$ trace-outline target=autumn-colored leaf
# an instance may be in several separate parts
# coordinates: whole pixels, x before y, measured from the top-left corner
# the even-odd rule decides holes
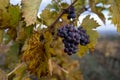
[[[92,30],[99,26],[97,22],[95,20],[91,19],[90,20],[90,16],[87,16],[83,21],[81,25],[87,32],[88,36],[89,34],[90,43],[86,46],[79,46],[79,48],[78,55],[82,56],[83,55],[90,50],[93,50],[94,49],[97,42],[98,37],[98,33],[94,30]]]
[[[28,26],[32,24],[35,24],[37,18],[37,14],[39,7],[40,4],[42,0],[22,0],[22,8],[23,16],[25,19],[26,25]]]
[[[110,0],[111,5],[110,10],[111,8],[112,20],[115,25],[117,25],[117,31],[120,32],[120,0]]]
[[[40,41],[40,33],[36,32],[34,32],[31,36],[25,43],[25,45],[24,45],[22,50],[24,50],[23,56],[22,57],[22,61],[26,62],[28,66],[27,68],[30,73],[35,75],[40,78],[41,76],[45,76],[49,74],[48,61],[50,57],[50,54],[46,52],[44,46]]]

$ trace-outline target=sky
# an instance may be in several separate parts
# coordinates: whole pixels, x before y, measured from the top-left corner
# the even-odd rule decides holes
[[[115,32],[113,33],[117,34],[115,25],[111,24],[111,21],[107,19],[111,16],[109,16],[109,12],[107,11],[103,11],[105,18],[106,16],[105,24],[101,21],[103,20],[99,20],[101,19],[95,14],[89,11],[85,11],[87,12],[82,13],[79,18],[79,23],[82,23],[82,21],[87,15],[91,15],[91,17],[95,19],[100,25],[96,30],[100,33],[104,31],[105,33],[105,31],[108,32]],[[40,13],[47,5],[48,4],[52,1],[50,0],[42,0],[42,3],[41,4],[38,12]],[[19,4],[20,6],[21,0],[10,0],[10,3],[15,4],[13,5]],[[72,0],[62,0],[70,4],[71,2],[70,1]],[[96,6],[103,6],[101,3]],[[106,5],[106,7],[109,7],[109,5]]]

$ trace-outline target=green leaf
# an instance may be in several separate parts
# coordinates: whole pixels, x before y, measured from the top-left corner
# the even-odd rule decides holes
[[[0,30],[0,44],[1,44],[3,40],[3,36],[4,30]]]
[[[27,25],[28,26],[35,23],[37,18],[37,12],[39,8],[39,6],[42,0],[22,0],[22,8],[23,16],[25,19],[25,21]]]
[[[120,0],[110,0],[111,5],[111,9],[112,19],[113,23],[117,25],[117,31],[120,32]]]
[[[15,6],[9,5],[11,6],[8,6],[7,12],[3,12],[1,15],[1,17],[0,28],[4,29],[9,28],[14,28],[18,27],[19,22],[20,18],[20,13],[21,15],[20,11],[20,7],[18,6],[19,5]]]
[[[81,25],[87,32],[87,33],[89,36],[90,42],[87,46],[83,46],[79,45],[79,48],[78,55],[82,56],[83,55],[90,50],[93,50],[97,42],[98,37],[98,33],[94,30],[92,30],[99,26],[97,22],[95,20],[91,19],[90,20],[90,16],[87,16],[83,21]]]
[[[16,6],[11,6],[13,5],[9,6],[8,11],[10,13],[8,13],[10,17],[9,27],[10,26],[13,28],[19,27],[18,26],[20,18],[21,11],[19,6],[18,5]]]

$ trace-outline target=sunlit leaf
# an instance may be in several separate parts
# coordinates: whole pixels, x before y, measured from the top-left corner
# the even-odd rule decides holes
[[[97,14],[100,19],[104,22],[105,22],[105,17],[102,12],[103,8],[104,9],[101,5],[101,7],[97,7],[96,4],[101,1],[91,0],[90,0],[89,4],[91,8],[92,11]]]
[[[22,0],[22,8],[23,16],[25,19],[26,25],[28,26],[32,24],[35,24],[37,18],[37,14],[39,7],[40,4],[42,0]]]
[[[119,31],[120,33],[120,0],[110,0],[111,5],[110,9],[111,8],[112,19],[113,23],[117,25],[117,31]]]
[[[78,55],[82,56],[83,55],[90,50],[93,50],[94,49],[97,42],[98,37],[98,33],[94,30],[92,30],[99,26],[97,22],[92,19],[91,20],[89,16],[87,16],[83,21],[81,25],[87,32],[87,34],[88,34],[90,39],[90,43],[86,46],[79,46],[79,48]]]

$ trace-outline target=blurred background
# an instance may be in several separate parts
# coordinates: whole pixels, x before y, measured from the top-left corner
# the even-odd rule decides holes
[[[98,18],[98,23],[102,26],[100,26],[96,29],[99,33],[100,37],[99,36],[98,43],[96,45],[94,52],[89,53],[80,58],[75,55],[71,56],[70,58],[74,59],[72,60],[77,60],[79,64],[79,71],[80,69],[82,74],[83,80],[120,80],[120,37],[119,33],[117,33],[115,25],[111,24],[111,21],[107,19],[109,18],[108,12],[105,11],[103,12],[106,18],[106,21],[104,25]],[[9,72],[14,68],[15,64],[13,63],[17,63],[19,61],[17,55],[19,54],[14,54],[18,52],[17,48],[20,47],[16,44],[15,43],[13,48],[11,45],[12,44],[4,45],[1,44],[0,47],[0,68],[6,71],[7,72]],[[11,3],[14,4],[18,4],[20,0],[11,0]],[[86,15],[90,14],[88,11],[87,14],[85,13],[80,16],[80,20],[81,19]],[[46,4],[50,3],[45,0],[43,0],[44,2],[42,3],[48,5]],[[13,49],[14,53],[9,51],[9,49]],[[45,7],[43,5],[43,7],[40,11]],[[12,63],[12,64],[9,62],[10,60]],[[57,80],[59,79],[54,79]],[[61,78],[60,80],[62,80]],[[69,0],[68,1],[69,3]],[[42,7],[42,4],[41,5]]]

